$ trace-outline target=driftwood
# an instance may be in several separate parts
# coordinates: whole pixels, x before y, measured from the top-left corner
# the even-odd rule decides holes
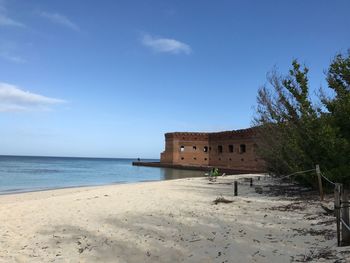
[[[325,210],[325,215],[330,215],[334,214],[334,210],[330,209],[327,207],[321,204],[320,206]]]

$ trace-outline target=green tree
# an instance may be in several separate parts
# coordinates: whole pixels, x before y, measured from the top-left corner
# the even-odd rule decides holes
[[[305,142],[304,138],[310,128],[313,119],[317,119],[317,112],[314,108],[309,98],[308,78],[307,77],[308,69],[301,66],[295,59],[292,64],[292,68],[287,76],[281,76],[275,70],[268,75],[269,86],[265,86],[260,89],[258,93],[258,101],[257,114],[254,120],[254,124],[260,127],[259,131],[260,135],[257,143],[259,154],[265,159],[268,170],[277,174],[284,174],[304,168],[312,163],[307,148],[311,141]]]
[[[274,71],[268,75],[268,85],[259,89],[257,99],[258,104],[256,115],[253,122],[255,126],[259,126],[259,135],[257,142],[259,155],[265,160],[267,169],[277,175],[313,168],[319,163],[323,171],[327,171],[328,176],[340,182],[345,182],[349,179],[350,166],[349,138],[350,130],[350,99],[349,90],[350,76],[349,72],[350,66],[350,57],[345,58],[339,55],[333,60],[327,73],[328,86],[334,91],[335,95],[331,99],[322,94],[321,99],[322,103],[320,107],[316,107],[309,97],[308,68],[299,64],[297,60],[292,61],[292,67],[288,75],[283,76]],[[315,183],[315,177],[311,174],[298,177],[299,179],[311,184]]]
[[[325,96],[323,91],[321,95],[321,100],[326,109],[322,116],[333,128],[336,134],[337,140],[336,158],[333,163],[329,168],[328,174],[339,182],[350,183],[350,49],[346,55],[339,54],[335,56],[327,72],[327,78],[328,88],[332,91],[334,95],[330,97]]]

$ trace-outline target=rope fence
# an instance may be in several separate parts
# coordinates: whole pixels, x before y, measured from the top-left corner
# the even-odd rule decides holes
[[[349,197],[350,191],[346,189],[344,189],[343,184],[334,182],[331,180],[321,172],[319,165],[317,164],[315,168],[301,171],[294,172],[280,177],[272,177],[271,179],[274,181],[286,179],[296,175],[309,173],[314,171],[317,176],[321,203],[324,199],[323,187],[322,182],[323,180],[335,187],[334,188],[334,215],[336,218],[337,240],[338,246],[346,245],[350,246],[350,215],[349,211],[350,205]],[[236,179],[234,182],[234,196],[237,196],[237,192],[238,186]],[[250,178],[250,186],[253,187],[253,178]],[[321,206],[328,212],[322,205]]]
[[[340,220],[344,226],[348,229],[349,232],[350,230],[350,226],[344,222],[345,221],[341,218]]]
[[[321,171],[321,174],[322,178],[323,178],[328,182],[331,184],[333,184],[335,187],[336,183],[333,182],[325,176],[324,175]]]
[[[320,177],[330,184],[334,186],[334,211],[336,219],[337,233],[337,240],[338,246],[345,245],[350,245],[350,215],[349,213],[350,203],[348,199],[349,197],[349,192],[343,188],[343,184],[333,182],[328,178],[319,170]],[[322,192],[322,189],[319,190]],[[322,188],[322,183],[321,186]]]
[[[315,169],[310,169],[308,170],[300,171],[289,174],[281,177],[275,178],[273,179],[276,180],[280,180],[290,177],[294,175],[305,173],[315,171]]]
[[[334,214],[336,218],[337,232],[337,238],[338,246],[345,245],[350,245],[350,215],[349,210],[350,206],[349,197],[349,191],[344,189],[343,184],[338,183],[334,182],[324,175],[321,171],[319,165],[315,165],[317,166],[313,169],[295,172],[281,177],[271,179],[276,180],[282,180],[299,174],[303,174],[311,172],[315,172],[318,178],[318,183],[321,202],[324,198],[322,182],[323,180],[330,184],[334,186]]]
[[[318,166],[318,173],[321,179],[323,179],[330,184],[334,186],[334,212],[336,219],[337,236],[337,240],[338,246],[346,245],[350,245],[350,217],[349,210],[350,206],[349,197],[349,191],[344,189],[343,184],[339,183],[335,183],[328,178],[320,171]],[[324,190],[320,189],[320,193]],[[322,187],[322,182],[319,186]],[[321,196],[321,201],[323,200]]]

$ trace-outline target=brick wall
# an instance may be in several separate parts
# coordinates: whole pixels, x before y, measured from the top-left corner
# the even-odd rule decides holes
[[[161,155],[161,163],[174,164],[174,165],[205,166],[224,167],[232,169],[241,170],[259,171],[263,170],[264,162],[256,155],[255,146],[256,133],[253,127],[243,130],[219,132],[215,133],[201,133],[181,132],[169,133],[165,134],[165,151]]]

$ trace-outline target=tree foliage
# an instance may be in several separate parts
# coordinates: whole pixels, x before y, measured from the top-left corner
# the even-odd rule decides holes
[[[302,170],[307,170],[319,164],[328,177],[338,182],[349,183],[350,179],[350,52],[345,56],[339,54],[334,58],[326,73],[326,78],[328,85],[326,93],[323,89],[319,96],[320,100],[318,106],[311,100],[308,76],[308,68],[301,65],[296,59],[292,63],[292,67],[287,75],[281,75],[274,69],[268,76],[268,84],[259,89],[257,99],[257,111],[253,122],[255,126],[259,126],[259,135],[257,141],[259,155],[265,160],[267,170],[277,175],[286,174]],[[306,182],[313,184],[315,179],[310,175],[299,177]],[[328,97],[327,94],[331,91],[333,95]]]

